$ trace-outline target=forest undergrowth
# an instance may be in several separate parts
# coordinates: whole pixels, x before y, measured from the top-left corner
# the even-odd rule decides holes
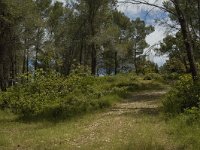
[[[94,97],[88,100],[87,104],[83,105],[87,109],[80,109],[80,105],[86,102],[81,99],[74,99],[79,102],[76,106],[76,101],[72,103],[69,103],[69,99],[65,99],[68,103],[66,110],[62,115],[62,117],[52,115],[52,110],[49,115],[44,115],[45,113],[39,117],[38,114],[34,116],[24,116],[21,111],[17,111],[11,106],[6,105],[5,101],[6,95],[2,96],[4,101],[0,104],[7,107],[0,111],[0,121],[1,127],[0,131],[1,135],[0,140],[0,148],[3,149],[115,149],[142,149],[146,150],[163,149],[200,149],[200,134],[198,121],[193,120],[196,112],[193,108],[181,115],[176,115],[174,118],[163,113],[163,99],[166,99],[166,93],[171,89],[161,78],[155,77],[155,75],[148,75],[153,77],[150,79],[144,76],[139,77],[133,74],[122,74],[117,76],[97,77],[88,77],[83,79],[85,80],[89,78],[93,83],[91,87],[97,87],[106,93],[97,96],[95,101],[97,106],[93,108],[90,103],[94,101]],[[77,83],[80,83],[83,74],[79,74],[76,73],[67,79],[80,78]],[[45,89],[49,86],[48,78],[42,79],[45,83],[36,87],[42,87]],[[79,89],[80,84],[75,84],[74,90]],[[9,94],[10,89],[13,93],[14,88],[10,88],[5,94]],[[32,85],[37,84],[33,81],[26,84]],[[29,97],[34,97],[35,93],[30,93]],[[82,94],[87,94],[84,92],[78,91]],[[68,109],[67,107],[75,107],[72,109]],[[59,98],[53,102],[60,100],[60,96]],[[34,99],[26,99],[26,101],[32,100]],[[24,85],[18,85],[21,86],[25,89]],[[71,94],[77,95],[71,91]],[[26,94],[22,94],[18,96],[23,96]],[[70,112],[70,116],[66,114]],[[84,90],[89,90],[84,87]],[[65,118],[63,116],[66,112]],[[40,106],[39,108],[44,108]]]

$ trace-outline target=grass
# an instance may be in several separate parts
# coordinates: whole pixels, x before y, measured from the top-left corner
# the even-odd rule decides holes
[[[137,87],[135,88],[136,83],[135,79],[131,81],[131,77],[125,81],[119,79],[126,79],[120,75],[116,78],[108,78],[109,84],[115,84],[112,86],[121,87],[128,87],[129,92],[124,94],[123,99],[116,95],[109,95],[102,97],[102,101],[108,101],[107,105],[112,105],[112,107],[95,111],[92,113],[88,113],[63,120],[50,120],[43,118],[36,120],[21,120],[18,116],[6,111],[0,111],[0,150],[7,150],[13,149],[24,150],[41,150],[45,149],[54,150],[66,150],[64,149],[74,150],[78,149],[85,150],[164,150],[166,149],[175,150],[179,149],[194,150],[200,149],[200,126],[196,123],[189,125],[180,117],[166,120],[161,113],[161,101],[167,87],[154,81],[150,81],[141,79],[138,79]],[[145,89],[145,91],[141,91],[141,89]]]
[[[169,120],[167,123],[168,125],[169,131],[168,135],[169,134],[173,136],[173,140],[176,141],[176,142],[178,149],[191,150],[199,150],[200,148],[200,125],[199,121],[195,122],[191,124],[190,122],[189,124],[185,121],[184,117],[185,117],[183,114],[182,116],[178,116]]]
[[[1,149],[80,149],[128,149],[132,148],[139,149],[137,148],[143,149],[150,148],[155,149],[156,147],[163,148],[167,145],[169,139],[162,141],[163,137],[164,130],[166,126],[165,123],[154,116],[149,117],[145,115],[136,117],[131,114],[115,115],[117,114],[106,114],[109,112],[105,111],[104,113],[100,112],[93,115],[87,115],[81,118],[73,119],[69,121],[60,122],[55,124],[51,122],[35,122],[25,123],[7,119],[1,122],[1,140],[0,138]]]

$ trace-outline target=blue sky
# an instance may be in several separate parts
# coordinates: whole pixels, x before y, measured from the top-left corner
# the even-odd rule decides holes
[[[133,5],[128,4],[126,5],[122,4],[119,6],[119,10],[125,13],[125,15],[134,20],[134,19],[138,17],[145,21],[147,24],[152,25],[155,27],[155,32],[154,32],[147,36],[146,40],[147,42],[150,46],[155,45],[160,43],[166,35],[166,27],[162,26],[154,21],[157,19],[161,19],[159,20],[167,19],[168,17],[166,13],[156,8],[152,9],[152,7],[144,5],[143,6]],[[153,51],[152,50],[149,56],[149,60],[153,61],[159,65],[159,66],[163,65],[168,58],[166,57],[168,56],[156,56],[155,52]],[[154,3],[155,3],[158,5],[162,5],[163,0],[149,0],[149,2]],[[148,49],[147,47],[146,52]]]

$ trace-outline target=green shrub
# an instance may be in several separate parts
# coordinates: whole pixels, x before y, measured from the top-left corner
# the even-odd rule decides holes
[[[164,76],[164,80],[179,80],[180,76],[181,75],[175,72],[173,73],[165,74]]]
[[[95,77],[91,75],[81,67],[74,70],[68,77],[64,77],[59,74],[55,72],[45,72],[42,70],[38,70],[34,75],[30,75],[28,82],[22,84],[18,84],[13,87],[7,89],[7,91],[0,94],[0,107],[3,109],[9,109],[13,112],[21,116],[26,117],[46,116],[51,117],[71,117],[71,116],[111,106],[115,102],[119,100],[119,96],[125,98],[129,96],[129,92],[139,90],[152,89],[150,88],[156,89],[161,87],[159,82],[151,81],[145,81],[133,74],[120,74],[116,76]],[[23,78],[27,78],[24,74]]]
[[[104,108],[105,107],[109,107],[113,102],[118,100],[119,96],[125,95],[127,89],[122,87],[123,88],[118,88],[115,83],[119,78],[123,80],[126,78],[123,76],[107,77],[97,78],[92,76],[85,72],[82,68],[77,68],[80,70],[76,70],[67,77],[65,78],[59,74],[55,72],[45,72],[42,70],[38,70],[33,76],[29,76],[29,80],[27,83],[19,84],[15,86],[8,89],[7,91],[0,94],[0,107],[3,109],[10,109],[11,111],[24,117],[44,116],[63,117],[67,117],[82,113]],[[23,76],[26,77],[26,75]]]
[[[34,115],[40,114],[41,113],[47,109],[52,103],[55,104],[59,97],[58,96],[61,92],[62,84],[64,79],[54,72],[47,74],[41,70],[38,70],[35,74],[33,78],[28,82],[23,84],[19,84],[15,86],[10,88],[5,92],[1,95],[1,107],[9,108],[10,109],[15,113],[21,114],[25,116]]]
[[[120,97],[117,95],[109,95],[105,96],[98,100],[98,103],[100,108],[106,108],[112,106],[113,103],[115,103],[120,100]]]
[[[200,121],[200,109],[196,107],[191,107],[193,108],[187,109],[185,110],[183,115],[182,116],[183,121],[184,120],[187,125],[191,125]]]
[[[188,75],[183,75],[185,76],[181,76],[180,79],[168,94],[166,98],[163,102],[164,110],[166,113],[170,113],[175,114],[184,112],[185,109],[189,109],[193,107],[197,107],[199,106],[200,98],[200,86],[199,82],[193,84],[192,77]]]
[[[144,76],[144,80],[159,80],[159,81],[163,80],[162,76],[160,74],[154,73],[148,73],[148,74]]]

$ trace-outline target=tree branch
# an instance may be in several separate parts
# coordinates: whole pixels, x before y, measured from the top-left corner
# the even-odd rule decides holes
[[[146,5],[157,8],[161,10],[169,13],[175,16],[177,16],[176,13],[171,10],[164,7],[158,5],[154,3],[151,3],[145,0],[123,0],[125,1],[120,1],[117,3],[126,4],[141,5]]]

